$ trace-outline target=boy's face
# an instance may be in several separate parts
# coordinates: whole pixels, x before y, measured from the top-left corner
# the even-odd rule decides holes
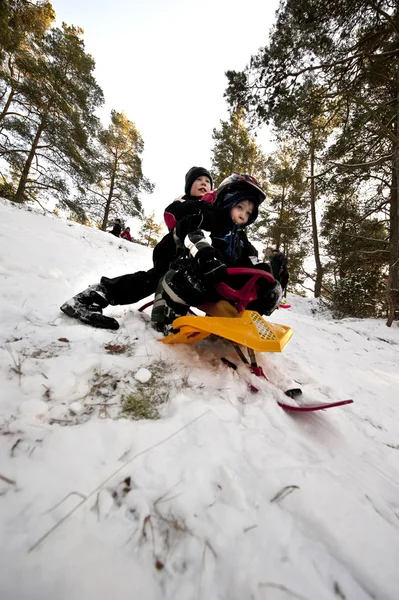
[[[234,223],[238,225],[246,225],[255,208],[253,203],[249,200],[245,200],[240,202],[232,208],[231,213],[231,217]]]
[[[190,196],[197,197],[201,197],[207,193],[211,191],[211,182],[207,176],[204,175],[197,178],[192,185],[190,192]]]

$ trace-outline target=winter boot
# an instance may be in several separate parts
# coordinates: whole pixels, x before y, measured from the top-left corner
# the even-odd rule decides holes
[[[174,333],[173,324],[174,320],[181,316],[185,316],[189,310],[189,306],[184,303],[175,302],[167,295],[163,289],[161,280],[156,293],[151,316],[151,322],[153,327],[158,331],[162,333],[166,336],[170,333]]]
[[[191,306],[198,306],[204,303],[206,294],[204,286],[200,280],[191,272],[190,266],[190,262],[175,262],[176,268],[170,269],[159,283],[156,294],[151,318],[155,328],[167,335],[173,330],[173,321],[180,316],[185,316]]]
[[[109,303],[106,295],[107,289],[101,284],[96,284],[89,287],[85,290],[64,303],[60,308],[62,312],[68,316],[75,318],[86,324],[96,327],[115,330],[119,328],[119,324],[115,319],[102,315],[102,309],[107,307]]]
[[[153,320],[153,325],[157,330],[161,332],[166,336],[172,333],[177,333],[179,329],[174,329],[173,324],[176,319],[187,314],[190,307],[184,304],[179,304],[174,302],[167,298],[165,302],[163,318],[162,322],[157,322],[156,324]]]

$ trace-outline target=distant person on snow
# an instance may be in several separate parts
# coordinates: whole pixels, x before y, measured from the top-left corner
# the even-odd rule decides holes
[[[277,249],[272,249],[271,247],[267,247],[265,252],[265,256],[269,259],[273,275],[276,280],[280,282],[284,295],[286,298],[288,279],[289,281],[289,273],[287,267],[287,259],[284,254]]]
[[[112,278],[102,277],[100,283],[92,285],[66,302],[61,307],[61,311],[67,315],[91,326],[115,330],[119,328],[119,324],[116,319],[103,315],[101,311],[109,305],[121,305],[132,304],[155,293],[159,281],[169,269],[169,265],[176,255],[176,243],[173,233],[176,223],[181,217],[184,210],[195,210],[195,206],[201,198],[209,193],[213,186],[212,178],[208,170],[202,167],[192,167],[185,175],[185,193],[166,208],[164,218],[169,231],[155,247],[153,251],[153,259],[154,267],[147,272],[141,271]],[[212,196],[207,202],[214,201]]]
[[[181,254],[171,265],[170,269],[159,284],[152,312],[152,320],[154,327],[166,335],[172,331],[172,324],[175,319],[186,314],[191,306],[199,306],[205,302],[214,302],[221,298],[214,290],[214,283],[228,280],[227,267],[243,267],[260,269],[271,273],[270,265],[259,262],[256,250],[249,241],[246,234],[246,227],[254,222],[258,215],[258,207],[265,198],[265,194],[253,177],[243,174],[234,173],[223,181],[216,191],[214,206],[204,202],[198,203],[196,213],[187,213],[176,223],[176,236],[180,243]],[[270,282],[262,278],[258,283],[258,299],[248,304],[248,309],[269,315],[278,306],[281,296],[281,287],[279,282]],[[236,283],[242,286],[249,277],[243,276],[232,281],[234,288]],[[208,243],[203,230],[209,231],[212,243]]]
[[[130,232],[130,227],[126,227],[126,229],[122,232],[120,237],[129,241],[132,242],[132,238]]]
[[[112,234],[117,237],[120,237],[121,231],[121,223],[120,219],[116,218],[114,224],[113,229],[109,232]]]

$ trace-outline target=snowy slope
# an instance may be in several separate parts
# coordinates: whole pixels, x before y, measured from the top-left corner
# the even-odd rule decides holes
[[[283,354],[263,355],[259,360],[270,379],[291,388],[298,382],[312,400],[355,398],[353,405],[312,414],[287,414],[274,401],[283,396],[269,383],[255,380],[262,393],[252,395],[243,379],[220,363],[220,355],[234,358],[227,343],[206,341],[196,346],[163,347],[149,323],[149,314],[139,314],[134,305],[106,310],[122,323],[119,332],[91,329],[60,314],[60,303],[104,275],[112,276],[151,267],[151,251],[77,224],[42,215],[1,201],[0,236],[1,314],[0,353],[0,540],[0,597],[4,600],[96,599],[195,600],[398,599],[399,517],[399,330],[376,320],[336,322],[314,311],[315,301],[291,296],[292,310],[276,311],[270,320],[291,326],[295,334]],[[132,420],[121,413],[121,399],[139,391],[159,400],[159,420]],[[142,367],[153,374],[148,384],[138,382],[143,374]]]

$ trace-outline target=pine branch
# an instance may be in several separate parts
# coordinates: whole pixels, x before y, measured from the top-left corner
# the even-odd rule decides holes
[[[91,188],[88,188],[88,192],[95,194],[93,195],[97,195],[100,196],[105,202],[106,200],[106,196],[99,192],[97,192]]]
[[[357,250],[356,252],[359,254],[386,254],[389,256],[390,253],[389,250],[371,250],[373,251],[365,250]]]
[[[387,12],[382,9],[381,9],[380,5],[379,5],[372,0],[366,0],[366,1],[376,12],[385,17],[395,31],[398,36],[399,34],[399,29],[398,25]]]
[[[297,78],[305,73],[307,73],[323,69],[329,69],[355,60],[359,58],[372,60],[374,58],[379,59],[393,57],[399,55],[399,48],[390,51],[379,53],[370,53],[360,52],[333,62],[321,63],[317,65],[308,66],[293,72],[285,72],[279,77],[264,85],[261,85],[254,83],[250,85],[250,89],[268,89],[271,85],[275,86],[289,78]]]
[[[348,237],[357,239],[361,239],[369,241],[377,242],[385,244],[389,244],[389,241],[383,240],[376,238],[372,238],[365,236],[361,236],[344,232],[340,232],[340,234]],[[386,251],[379,250],[376,252],[384,252]]]

